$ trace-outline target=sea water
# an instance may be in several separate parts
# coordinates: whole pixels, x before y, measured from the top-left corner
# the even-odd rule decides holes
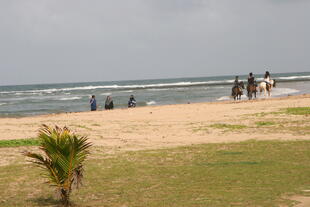
[[[137,106],[158,105],[178,104],[200,102],[212,102],[217,101],[230,100],[231,89],[234,81],[234,76],[218,76],[216,77],[182,78],[172,79],[141,80],[121,81],[99,82],[70,83],[56,84],[24,85],[0,86],[0,116],[5,117],[27,116],[32,115],[55,113],[89,111],[89,99],[91,95],[95,95],[100,109],[104,109],[104,103],[107,95],[113,98],[115,108],[126,108],[128,100],[130,95],[134,95],[137,102]],[[275,97],[310,93],[310,72],[292,73],[272,74],[272,78],[277,80],[277,87],[273,89],[272,96]],[[239,79],[246,82],[247,76],[239,76]],[[256,75],[258,82],[262,80],[262,75]],[[259,95],[258,98],[263,98],[263,95]],[[246,99],[245,94],[241,99]]]

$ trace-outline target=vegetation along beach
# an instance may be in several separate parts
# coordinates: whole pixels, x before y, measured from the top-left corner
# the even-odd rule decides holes
[[[0,178],[1,201],[0,206],[57,206],[58,202],[53,193],[53,189],[45,185],[45,179],[38,177],[40,170],[32,167],[32,164],[27,162],[22,152],[31,150],[38,151],[37,131],[41,124],[67,126],[75,132],[87,136],[92,144],[90,156],[85,163],[84,187],[72,194],[72,201],[78,206],[219,206],[290,206],[307,195],[310,184],[308,176],[310,172],[309,156],[310,144],[309,140],[310,132],[310,94],[248,101],[232,101],[140,107],[132,109],[120,109],[105,111],[54,114],[17,118],[0,118],[1,149]]]

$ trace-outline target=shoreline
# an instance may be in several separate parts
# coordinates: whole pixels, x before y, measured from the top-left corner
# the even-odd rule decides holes
[[[306,93],[308,94],[304,94],[290,95],[265,98],[260,98],[249,100],[248,99],[244,100],[218,100],[202,102],[198,102],[178,103],[172,104],[156,105],[152,105],[138,106],[134,108],[130,108],[132,109],[126,107],[122,108],[115,108],[111,110],[103,110],[89,111],[91,110],[85,111],[78,111],[66,112],[52,113],[42,114],[26,115],[14,116],[16,115],[8,116],[2,116],[0,113],[0,119],[20,119],[34,117],[43,117],[67,114],[75,114],[92,112],[92,113],[108,111],[126,110],[129,109],[129,110],[139,108],[163,107],[168,106],[175,106],[193,104],[225,104],[238,103],[253,102],[257,102],[271,100],[295,99],[302,98],[309,96],[310,98],[310,93]],[[102,106],[99,108],[103,108]]]
[[[288,140],[305,139],[309,140],[310,128],[310,124],[308,120],[308,116],[300,116],[278,113],[285,108],[298,107],[310,107],[310,94],[303,95],[254,100],[209,102],[185,104],[179,104],[160,106],[152,106],[110,110],[91,112],[77,112],[45,115],[17,118],[0,118],[0,140],[21,139],[33,138],[37,136],[38,130],[42,124],[64,126],[66,126],[78,134],[88,136],[94,146],[100,146],[113,151],[117,150],[130,150],[153,149],[196,144],[216,143],[237,142],[249,140]]]

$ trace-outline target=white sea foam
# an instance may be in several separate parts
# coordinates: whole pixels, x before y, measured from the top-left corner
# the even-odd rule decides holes
[[[108,96],[112,94],[113,93],[101,93],[101,95]]]
[[[273,88],[271,94],[274,96],[288,95],[292,94],[300,92],[299,91],[299,90],[288,88]]]
[[[217,81],[213,81],[195,82],[185,82],[165,83],[152,84],[138,85],[112,85],[92,86],[93,85],[80,87],[65,88],[61,88],[57,89],[58,88],[46,89],[37,90],[19,91],[8,91],[0,92],[1,93],[5,94],[10,93],[50,93],[64,91],[88,90],[103,89],[134,89],[155,88],[173,87],[192,86],[196,86],[210,84],[232,83],[234,81],[232,80],[221,80]]]
[[[310,79],[310,76],[290,76],[288,77],[278,77],[277,79],[289,80],[302,79]]]
[[[0,103],[0,106],[8,104],[6,103]]]
[[[158,88],[152,88],[150,89],[146,89],[149,91],[166,91],[170,89]]]
[[[228,96],[223,96],[219,98],[216,100],[221,101],[229,100],[232,99]]]
[[[14,94],[16,95],[24,95],[25,93],[18,92],[16,93]]]
[[[122,91],[120,92],[128,93],[132,93],[134,91],[132,90],[125,90],[127,91]]]
[[[154,101],[150,101],[145,104],[149,105],[155,105],[157,103]]]
[[[69,97],[65,98],[60,98],[59,100],[63,101],[70,100],[78,100],[82,98],[83,97]]]
[[[92,85],[76,87],[64,88],[59,88],[41,89],[21,91],[1,91],[0,94],[12,94],[16,93],[16,95],[22,95],[22,93],[28,93],[26,94],[33,93],[33,94],[40,93],[45,93],[49,94],[57,92],[65,92],[83,90],[107,89],[129,89],[127,92],[129,93],[133,92],[130,89],[147,89],[152,91],[152,90],[156,91],[157,90],[170,90],[166,88],[177,87],[175,88],[184,87],[196,86],[215,85],[219,85],[221,84],[226,85],[234,82],[234,80],[232,79],[222,79],[222,80],[200,81],[194,82],[196,81],[190,81],[167,83],[146,84],[126,85],[116,85],[118,84],[110,85]],[[279,77],[275,77],[275,79],[282,81],[289,80],[297,80],[310,79],[310,75],[302,75],[300,76]],[[257,80],[257,81],[261,81],[263,80],[260,76]],[[241,80],[245,82],[247,81],[245,80]]]

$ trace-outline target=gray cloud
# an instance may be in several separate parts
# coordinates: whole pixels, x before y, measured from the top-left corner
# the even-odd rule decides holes
[[[198,76],[248,73],[250,71],[263,73],[267,66],[273,72],[310,71],[310,65],[310,31],[309,18],[310,1],[268,0],[255,0],[251,1],[241,0],[141,0],[121,1],[93,0],[89,1],[81,0],[69,0],[65,1],[57,0],[5,0],[0,2],[0,85],[7,84],[109,80]]]

